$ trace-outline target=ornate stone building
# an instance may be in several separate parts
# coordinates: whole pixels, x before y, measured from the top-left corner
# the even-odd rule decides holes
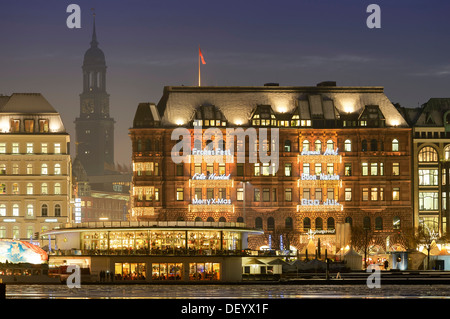
[[[373,232],[374,244],[388,250],[394,244],[391,236],[412,225],[411,162],[411,128],[396,108],[385,95],[382,87],[337,87],[334,82],[325,82],[313,87],[283,87],[273,84],[257,87],[165,87],[163,95],[158,104],[142,103],[138,106],[132,128],[128,131],[133,144],[133,175],[131,205],[131,216],[133,220],[244,221],[248,226],[263,229],[266,235],[249,237],[249,246],[253,248],[289,246],[299,250],[313,236],[332,252],[348,244],[348,234],[343,234],[346,224]],[[176,159],[186,151],[190,154],[179,164]],[[207,136],[208,129],[215,129],[222,134]],[[248,134],[244,139],[238,137],[240,133]]]
[[[72,220],[70,202],[72,193],[71,181],[70,137],[65,129],[59,113],[52,106],[40,93],[16,93],[9,96],[0,96],[0,238],[7,238],[19,240],[29,240],[36,239],[35,234],[55,227]]]

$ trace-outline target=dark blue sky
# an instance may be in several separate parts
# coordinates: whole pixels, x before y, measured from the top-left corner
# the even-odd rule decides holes
[[[71,1],[53,0],[0,0],[0,94],[11,94],[15,92],[41,92],[62,115],[66,127],[75,142],[73,121],[79,113],[79,97],[82,87],[81,66],[84,52],[88,49],[92,31],[92,8],[96,9],[97,33],[100,48],[105,52],[108,67],[107,90],[110,95],[111,116],[115,118],[116,162],[130,163],[131,150],[128,134],[138,102],[158,102],[166,85],[197,85],[198,47],[200,45],[207,64],[202,67],[202,85],[261,85],[267,82],[277,82],[281,85],[303,86],[314,85],[321,81],[332,80],[343,86],[384,86],[386,94],[392,101],[408,107],[417,107],[432,97],[450,97],[450,2],[439,0],[417,1],[308,0],[247,1],[183,0],[164,1],[136,0]],[[66,7],[72,3],[78,4],[82,11],[82,29],[68,29]],[[368,29],[366,8],[371,2],[381,6],[381,29]]]

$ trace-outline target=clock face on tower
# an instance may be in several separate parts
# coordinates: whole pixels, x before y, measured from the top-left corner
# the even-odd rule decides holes
[[[94,112],[94,102],[91,100],[84,100],[82,103],[82,113],[87,114],[95,113]]]

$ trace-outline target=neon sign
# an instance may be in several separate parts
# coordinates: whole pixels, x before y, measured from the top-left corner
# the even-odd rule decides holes
[[[192,202],[193,205],[231,205],[231,200],[229,199],[218,198],[216,199],[193,199]]]
[[[301,155],[334,155],[339,155],[338,152],[338,148],[335,149],[337,150],[327,149],[326,148],[325,152],[323,152],[323,154],[319,151],[311,151],[303,150],[301,153]]]
[[[325,180],[325,181],[330,180],[339,180],[341,176],[337,175],[333,174],[334,175],[329,174],[327,174],[311,175],[302,173],[301,180],[318,180],[317,178],[319,177],[319,180]]]
[[[302,199],[301,202],[302,205],[314,206],[318,206],[321,205],[320,201],[317,199],[314,200],[310,199]],[[338,201],[336,200],[330,199],[328,199],[322,202],[323,207],[324,206],[338,206],[340,205]]]
[[[217,175],[213,173],[213,174],[206,175],[202,173],[201,174],[197,173],[192,177],[192,180],[230,180],[230,174],[226,175],[225,174]]]
[[[192,155],[207,156],[231,156],[231,150],[223,150],[219,148],[215,149],[210,149],[206,148],[202,150],[202,149],[193,148],[192,151]]]

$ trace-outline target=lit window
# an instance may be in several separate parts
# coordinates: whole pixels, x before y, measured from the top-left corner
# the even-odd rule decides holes
[[[424,192],[420,191],[419,194],[419,210],[422,211],[434,211],[439,210],[439,205],[438,192],[428,191],[430,192]]]
[[[392,151],[394,152],[399,151],[399,141],[397,139],[393,139],[392,144]]]
[[[437,162],[438,160],[438,156],[437,152],[434,148],[427,146],[429,147],[423,147],[420,151],[418,155],[418,161],[421,162]]]
[[[26,153],[28,154],[32,154],[33,152],[33,143],[27,143],[27,148]]]
[[[13,204],[13,211],[12,209],[13,216],[19,216],[19,205],[17,204]]]
[[[33,185],[32,183],[28,183],[27,186],[27,194],[29,195],[33,194]]]
[[[177,188],[177,192],[176,195],[177,201],[183,201],[184,199],[184,195],[183,188]]]
[[[332,140],[328,140],[327,143],[327,150],[331,151],[334,150],[334,142]]]
[[[1,154],[5,154],[6,152],[6,143],[0,143],[0,152]]]
[[[304,140],[303,143],[303,151],[309,151],[310,149],[310,144],[308,140]]]
[[[368,163],[362,163],[362,174],[363,176],[367,176],[368,174]]]
[[[47,143],[42,143],[41,146],[41,153],[45,153],[44,154],[48,152]]]
[[[33,168],[32,164],[27,164],[27,174],[33,174]]]
[[[0,216],[6,216],[6,205],[4,204],[0,204]]]
[[[237,195],[236,193],[237,199],[237,201],[243,201],[243,188],[238,188],[237,191]]]
[[[292,163],[285,163],[285,176],[289,177],[292,176]]]
[[[350,188],[345,188],[345,201],[351,201],[352,199],[352,189]]]
[[[43,175],[47,175],[48,173],[48,168],[47,164],[42,164],[41,169],[41,174]]]
[[[400,168],[399,163],[393,163],[392,170],[392,175],[397,176],[399,175]]]
[[[344,146],[344,150],[347,152],[351,152],[351,141],[347,139],[346,141],[345,139]]]
[[[27,207],[27,216],[31,217],[34,216],[34,209],[32,204],[28,204]]]
[[[54,146],[54,153],[56,154],[60,154],[61,152],[61,147],[60,143],[55,143]]]
[[[289,188],[285,189],[285,201],[290,202],[292,201],[292,188]]]
[[[12,153],[15,154],[19,154],[19,143],[12,143]]]
[[[56,175],[60,175],[61,173],[61,165],[59,164],[55,164],[54,169],[54,174]]]
[[[392,199],[392,200],[396,201],[400,199],[400,188],[393,188]]]
[[[378,174],[378,163],[371,163],[371,175],[373,176],[377,176]]]
[[[373,201],[377,201],[378,199],[378,189],[376,188],[371,188],[371,200]]]
[[[59,183],[55,183],[54,188],[54,194],[58,195],[61,194],[61,184]]]
[[[315,151],[321,152],[322,148],[322,144],[320,140],[316,140],[315,143]]]
[[[48,187],[47,183],[42,183],[41,188],[41,193],[45,195],[46,194],[48,194]]]

